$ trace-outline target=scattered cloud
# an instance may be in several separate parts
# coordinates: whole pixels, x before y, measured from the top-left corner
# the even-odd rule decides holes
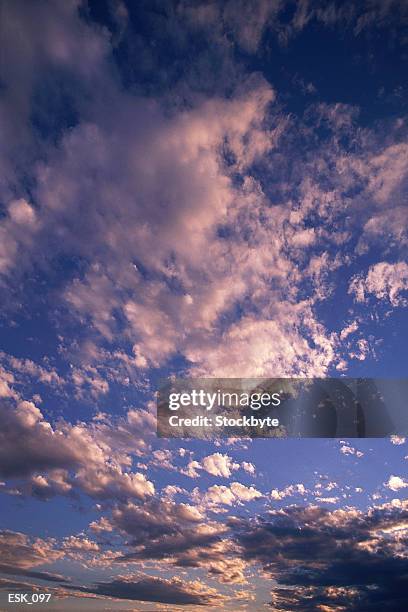
[[[365,302],[367,299],[367,294],[373,294],[378,300],[387,300],[394,306],[402,306],[406,305],[406,298],[402,296],[408,289],[408,265],[404,262],[400,262],[393,264],[385,262],[374,264],[369,270],[366,278],[359,277],[355,277],[350,284],[349,292],[354,293],[358,302]]]
[[[364,454],[362,451],[358,450],[346,443],[342,441],[340,441],[341,446],[340,447],[340,452],[345,455],[352,455],[358,458],[361,458]]]

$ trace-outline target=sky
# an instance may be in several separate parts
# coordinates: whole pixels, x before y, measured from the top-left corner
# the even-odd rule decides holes
[[[407,242],[408,133],[407,118],[408,3],[404,0],[138,0],[31,0],[1,0],[0,9],[0,604],[1,610],[21,609],[5,602],[9,591],[52,593],[46,610],[120,610],[144,612],[245,611],[339,611],[401,610],[407,607],[407,444],[403,434],[379,439],[171,440],[157,438],[155,395],[160,381],[169,377],[406,377],[408,282]]]

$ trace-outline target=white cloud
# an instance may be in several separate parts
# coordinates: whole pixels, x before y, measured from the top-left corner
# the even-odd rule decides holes
[[[349,335],[357,331],[358,327],[358,321],[354,321],[341,330],[340,335],[340,339],[342,340],[346,339]]]
[[[214,485],[208,488],[207,491],[201,494],[196,489],[193,493],[193,498],[205,507],[211,509],[217,509],[218,506],[232,506],[237,504],[249,502],[263,497],[262,493],[252,486],[248,487],[238,482],[233,482],[230,486],[218,485]]]
[[[255,467],[253,463],[243,461],[241,465],[242,469],[250,474],[255,474]]]
[[[365,454],[361,451],[360,451],[349,445],[344,443],[341,443],[340,451],[342,454],[349,455],[353,455],[359,458],[361,457]]]
[[[367,298],[367,294],[373,294],[378,300],[387,300],[394,306],[404,306],[408,303],[406,298],[400,294],[408,290],[408,265],[402,261],[394,264],[385,262],[381,262],[371,266],[366,277],[358,276],[354,277],[350,283],[349,292],[354,294],[358,302],[365,302]]]
[[[405,436],[391,435],[390,440],[393,445],[401,445],[405,444],[406,440]]]
[[[338,503],[339,499],[338,497],[317,497],[316,500],[318,502],[332,504]]]
[[[202,461],[202,466],[204,470],[211,474],[215,476],[221,476],[227,478],[231,476],[233,470],[239,469],[239,464],[233,462],[232,458],[225,454],[217,453],[213,453],[215,454],[205,457]]]
[[[408,487],[408,481],[402,477],[398,476],[391,475],[385,485],[393,491],[397,491],[403,488],[404,488]]]
[[[270,494],[271,498],[274,500],[279,501],[287,497],[295,495],[307,495],[308,491],[305,486],[301,482],[293,485],[289,485],[281,490],[277,489],[273,489]]]

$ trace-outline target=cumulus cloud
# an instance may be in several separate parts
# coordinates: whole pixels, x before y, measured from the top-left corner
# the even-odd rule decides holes
[[[118,420],[114,426],[112,422],[79,423],[72,425],[64,421],[59,421],[54,427],[46,420],[38,407],[32,402],[18,399],[15,405],[4,400],[0,407],[1,434],[0,473],[7,478],[30,478],[21,484],[21,493],[31,493],[43,499],[59,494],[65,495],[70,494],[76,489],[96,498],[134,498],[143,499],[154,494],[154,486],[143,474],[133,473],[128,469],[130,451],[136,453],[146,448],[147,427],[154,427],[154,417],[147,411],[129,411],[126,417]]]
[[[182,540],[185,533],[194,531],[204,518],[203,514],[194,506],[184,503],[176,503],[170,500],[163,500],[154,499],[141,505],[130,502],[118,506],[113,510],[111,520],[102,527],[113,526],[132,536],[135,543],[141,543],[147,546],[154,545],[155,541],[166,536],[180,536]],[[97,531],[100,527],[98,522],[94,527]]]
[[[127,551],[121,555],[110,558],[113,563],[126,564],[155,559],[156,564],[162,562],[168,567],[170,565],[181,568],[201,568],[207,571],[209,576],[224,584],[239,584],[245,582],[246,563],[241,557],[236,545],[228,538],[229,530],[227,525],[206,518],[202,508],[182,503],[176,503],[168,499],[148,501],[141,506],[134,504],[120,505],[115,508],[110,519],[104,518],[91,525],[91,529],[98,534],[120,531],[127,543]]]
[[[404,488],[408,487],[408,481],[402,477],[398,476],[391,475],[388,480],[386,484],[387,487],[393,491],[397,491]]]
[[[285,498],[285,497],[289,497],[298,494],[303,496],[308,492],[305,486],[301,482],[293,485],[289,485],[281,490],[277,489],[273,489],[270,493],[272,500],[281,500]]]
[[[90,552],[90,551],[94,552],[99,551],[99,547],[96,542],[92,541],[85,537],[74,536],[70,536],[65,538],[63,544],[63,549],[70,551],[83,551]]]
[[[341,330],[340,335],[340,339],[343,340],[349,336],[351,334],[352,334],[357,331],[358,327],[358,321],[354,321]]]
[[[406,602],[405,560],[403,555],[398,554],[403,548],[400,529],[406,529],[406,502],[397,506],[391,504],[370,509],[365,513],[352,508],[331,511],[318,507],[299,508],[293,506],[280,511],[271,512],[268,517],[257,520],[239,520],[235,525],[238,540],[243,549],[243,556],[248,561],[256,561],[262,564],[265,572],[279,582],[273,590],[271,606],[284,610],[308,610],[340,608],[344,606],[349,610],[375,609],[380,605],[390,609],[397,609]],[[313,559],[310,555],[311,547],[314,551]],[[320,563],[313,562],[317,557]]]
[[[239,469],[239,464],[236,463],[227,455],[219,453],[215,453],[206,457],[202,461],[203,469],[212,475],[225,477],[227,478],[231,476],[233,470]]]
[[[61,119],[59,130],[67,127],[66,101],[59,94],[60,78],[79,85],[79,90],[71,86],[70,103],[84,92],[83,87],[91,91],[101,79],[101,70],[108,50],[107,39],[103,31],[89,26],[81,19],[78,11],[80,3],[76,1],[56,4],[51,11],[44,5],[26,7],[23,2],[18,1],[4,7],[0,24],[3,56],[2,69],[2,81],[5,85],[0,102],[0,115],[5,128],[3,144],[7,140],[7,146],[1,148],[0,165],[1,170],[0,191],[2,200],[8,202],[8,214],[1,224],[1,245],[7,247],[6,251],[0,250],[0,271],[10,275],[18,257],[20,263],[29,264],[29,257],[26,249],[32,247],[37,239],[41,222],[32,203],[23,198],[15,199],[16,190],[20,195],[26,191],[21,184],[20,164],[32,164],[44,150],[44,143],[39,141],[32,126],[40,123],[47,134],[54,128],[52,116],[58,115]],[[48,94],[40,103],[40,93],[46,90]],[[37,27],[38,19],[44,25],[41,33]]]
[[[197,470],[202,470],[214,476],[218,477],[229,478],[232,474],[232,472],[240,468],[240,464],[233,461],[231,457],[226,454],[218,453],[219,452],[204,457],[201,462],[194,460],[190,461],[186,469],[182,472],[193,478],[198,477],[199,473]]]
[[[242,469],[251,474],[255,474],[256,470],[256,469],[253,463],[244,461],[241,465]]]
[[[264,495],[253,486],[248,487],[238,482],[232,482],[229,486],[221,485],[211,485],[204,493],[200,493],[197,488],[193,492],[193,498],[204,507],[218,512],[220,506],[234,506],[253,501],[262,498]]]

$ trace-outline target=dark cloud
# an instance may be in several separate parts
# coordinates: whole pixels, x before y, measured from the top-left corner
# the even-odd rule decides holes
[[[156,499],[141,505],[130,504],[118,506],[113,512],[109,524],[132,538],[128,545],[137,549],[118,560],[125,561],[133,559],[160,559],[174,557],[203,546],[208,547],[220,540],[225,529],[222,525],[205,520],[196,507],[186,504]]]
[[[55,547],[55,541],[36,538],[30,538],[26,535],[22,533],[5,530],[0,531],[0,573],[13,576],[22,576],[50,582],[60,582],[65,583],[70,581],[62,575],[46,571],[39,571],[33,568],[39,566],[51,564],[64,556],[64,553]]]
[[[130,504],[117,506],[113,511],[110,519],[103,518],[100,522],[95,522],[90,526],[96,533],[109,532],[120,530],[125,539],[127,551],[115,558],[114,563],[126,564],[149,560],[163,561],[176,567],[187,568],[204,568],[209,574],[220,582],[228,584],[245,583],[244,571],[247,563],[240,557],[236,546],[230,541],[230,529],[222,522],[212,521],[203,515],[195,506],[166,500],[153,499],[141,505]]]
[[[93,587],[71,587],[86,593],[94,593],[98,595],[121,599],[162,603],[166,604],[183,605],[205,605],[214,604],[221,601],[221,597],[215,591],[196,581],[192,582],[184,582],[177,578],[169,579],[156,578],[147,576],[139,578],[125,577],[120,577],[109,582],[99,582]]]
[[[144,474],[131,472],[128,468],[128,454],[131,449],[135,453],[146,447],[154,419],[148,411],[129,411],[125,417],[116,420],[115,424],[109,420],[87,424],[80,422],[74,425],[61,420],[53,427],[44,417],[40,410],[31,402],[20,400],[12,391],[7,390],[12,397],[0,403],[0,475],[6,478],[25,479],[15,485],[19,493],[32,495],[40,499],[46,500],[56,495],[76,495],[81,491],[91,497],[104,500],[115,499],[125,501],[129,499],[144,499],[154,494],[154,487]]]
[[[59,574],[54,574],[54,573],[31,570],[11,566],[0,563],[0,573],[10,575],[27,577],[47,581],[61,583],[70,582],[70,580]]]
[[[294,507],[271,513],[270,518],[241,524],[238,529],[238,540],[243,549],[244,559],[261,563],[266,573],[274,577],[282,587],[273,592],[273,606],[281,610],[315,610],[324,605],[341,606],[347,602],[347,609],[359,612],[376,609],[380,606],[387,610],[398,610],[407,607],[408,563],[406,555],[407,538],[406,533],[407,509],[390,505],[370,510],[365,513],[352,509],[331,511],[321,508],[300,508]]]
[[[194,507],[184,504],[177,504],[173,502],[161,500],[154,500],[152,503],[139,506],[131,504],[116,509],[113,514],[113,520],[116,526],[132,536],[136,544],[141,542],[149,543],[163,537],[178,534],[182,534],[184,530],[196,526],[200,521],[203,518]]]
[[[0,590],[5,591],[12,591],[29,592],[32,590],[38,590],[38,586],[31,584],[32,583],[21,582],[0,578]],[[44,589],[44,586],[41,587]],[[48,593],[48,588],[47,591]]]
[[[7,478],[12,477],[27,476],[38,470],[46,470],[58,468],[71,468],[81,463],[81,456],[62,436],[54,435],[51,429],[47,427],[39,410],[31,402],[21,402],[17,409],[10,403],[3,400],[0,406],[0,474]]]

